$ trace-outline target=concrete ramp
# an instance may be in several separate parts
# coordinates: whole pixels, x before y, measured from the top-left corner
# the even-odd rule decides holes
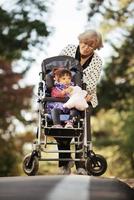
[[[26,176],[20,177],[0,177],[0,200],[76,200],[130,200],[134,200],[134,190],[124,183],[116,179],[108,178],[95,177],[75,175],[71,175],[67,176],[36,176],[30,177]]]

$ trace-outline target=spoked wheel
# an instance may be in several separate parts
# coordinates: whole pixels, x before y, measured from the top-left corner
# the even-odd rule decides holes
[[[31,158],[31,155],[26,155],[23,161],[23,171],[29,176],[36,175],[38,171],[39,166],[39,162],[37,156],[34,156],[31,161],[29,164],[29,162]]]
[[[104,157],[98,154],[95,154],[95,160],[94,158],[92,159],[89,157],[87,158],[86,163],[86,167],[88,175],[99,176],[100,176],[105,173],[105,172],[107,168],[107,163]]]

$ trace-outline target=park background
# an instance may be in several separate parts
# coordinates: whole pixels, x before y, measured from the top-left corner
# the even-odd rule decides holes
[[[103,71],[98,86],[98,92],[99,106],[95,108],[91,119],[93,142],[95,152],[101,154],[107,159],[108,165],[107,171],[104,176],[124,178],[134,178],[134,83],[134,58],[133,54],[134,46],[134,2],[131,0],[72,0],[14,0],[10,1],[6,0],[0,0],[0,176],[17,176],[24,175],[22,168],[22,161],[24,157],[31,149],[32,142],[35,137],[37,124],[37,99],[36,97],[42,60],[48,57],[58,55],[63,47],[69,43],[78,44],[78,35],[85,30],[91,28],[99,30],[103,34],[104,48],[98,52],[103,59]],[[39,174],[56,174],[57,163],[43,162],[40,167]]]

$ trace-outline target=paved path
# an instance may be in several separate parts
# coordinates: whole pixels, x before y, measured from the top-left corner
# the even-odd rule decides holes
[[[0,177],[0,200],[76,200],[130,200],[134,200],[134,190],[124,183],[116,179],[95,177],[83,176],[71,175],[69,176],[37,176],[29,177],[25,176],[21,177]]]

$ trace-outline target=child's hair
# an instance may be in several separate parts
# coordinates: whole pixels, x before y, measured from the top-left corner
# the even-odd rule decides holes
[[[65,75],[69,76],[71,79],[72,77],[71,71],[70,71],[67,69],[62,68],[56,69],[56,67],[53,71],[54,78],[58,81],[59,81],[59,79]]]

